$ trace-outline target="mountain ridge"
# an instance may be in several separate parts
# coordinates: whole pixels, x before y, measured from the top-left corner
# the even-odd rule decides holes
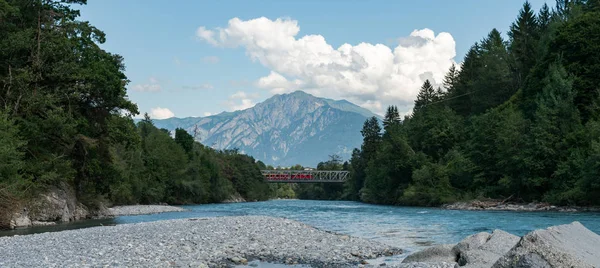
[[[192,134],[197,133],[196,139],[206,145],[216,149],[229,149],[238,148],[240,152],[248,154],[265,163],[277,166],[289,166],[297,164],[308,166],[315,166],[318,162],[326,160],[329,155],[337,154],[348,160],[354,147],[359,147],[362,140],[360,130],[365,120],[372,116],[380,117],[366,109],[353,104],[345,100],[335,100],[317,97],[302,91],[296,91],[288,94],[277,94],[260,103],[248,109],[231,112],[225,112],[205,117],[198,117],[172,118],[153,121],[156,126],[173,131],[177,128],[182,128]]]

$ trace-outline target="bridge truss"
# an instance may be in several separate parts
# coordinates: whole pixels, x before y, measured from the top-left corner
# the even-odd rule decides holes
[[[339,183],[343,182],[347,179],[349,175],[349,171],[335,171],[313,170],[261,170],[261,172],[267,182],[280,183],[309,183],[326,182]]]

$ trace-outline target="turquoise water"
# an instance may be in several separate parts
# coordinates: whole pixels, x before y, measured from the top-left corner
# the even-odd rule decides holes
[[[578,221],[594,232],[600,233],[600,213],[548,212],[511,212],[489,211],[460,211],[431,208],[403,207],[371,205],[357,202],[341,201],[279,200],[243,203],[182,206],[190,211],[183,212],[172,212],[152,215],[124,216],[102,221],[87,221],[69,224],[7,232],[0,232],[0,236],[5,235],[24,234],[48,231],[56,231],[102,225],[134,223],[169,219],[239,215],[263,215],[288,218],[303,222],[321,229],[375,240],[410,251],[415,251],[434,244],[456,243],[472,233],[501,229],[517,235],[523,235],[532,230]]]
[[[118,224],[181,218],[241,215],[263,215],[288,218],[303,222],[321,229],[371,239],[412,251],[436,244],[456,243],[471,234],[484,231],[490,232],[497,228],[521,236],[532,230],[578,221],[594,232],[600,233],[600,213],[550,212],[459,211],[434,208],[404,207],[370,205],[357,202],[343,201],[279,200],[262,202],[182,206],[190,211],[147,215],[118,217],[114,221]]]

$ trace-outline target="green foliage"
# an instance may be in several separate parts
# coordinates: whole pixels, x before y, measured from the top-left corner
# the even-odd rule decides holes
[[[9,113],[0,110],[0,188],[8,187],[18,183],[22,180],[20,173],[24,167],[24,163],[23,159],[24,153],[22,150],[25,144],[20,138],[18,134],[18,130],[14,124],[13,120],[9,119]]]
[[[447,170],[444,166],[432,163],[429,163],[414,171],[413,182],[410,187],[407,188],[399,199],[399,204],[426,206],[435,206],[452,202],[457,200],[454,190],[451,186]]]
[[[175,139],[176,143],[180,145],[184,150],[187,154],[190,154],[194,146],[194,137],[188,133],[184,129],[178,128],[175,131]]]
[[[384,136],[368,135],[377,139],[365,139],[361,149],[355,149],[350,164],[352,176],[345,186],[344,197],[374,203],[433,206],[465,198],[482,197],[509,199],[520,201],[544,201],[556,204],[600,205],[600,185],[600,105],[600,68],[600,5],[598,1],[573,1],[559,0],[553,13],[545,4],[537,15],[532,11],[530,4],[526,2],[508,33],[509,41],[505,42],[495,28],[481,42],[474,44],[468,52],[460,69],[452,66],[442,83],[447,92],[437,91],[430,81],[425,81],[415,101],[414,113],[402,122],[391,127],[389,116],[394,111],[393,107],[388,108]]]
[[[177,129],[173,140],[168,132],[155,127],[148,115],[136,126],[131,117],[138,113],[136,105],[128,100],[126,93],[127,78],[124,73],[123,57],[103,50],[100,46],[106,39],[104,33],[88,23],[77,20],[79,13],[71,4],[86,4],[85,0],[51,1],[0,0],[0,143],[0,199],[11,201],[29,191],[29,196],[50,187],[69,185],[75,189],[79,201],[92,205],[105,198],[116,204],[153,203],[163,202],[176,203],[195,203],[220,202],[238,193],[250,200],[264,200],[271,194],[259,171],[264,165],[245,155],[233,154],[233,151],[217,152],[194,141],[193,137],[182,129]]]

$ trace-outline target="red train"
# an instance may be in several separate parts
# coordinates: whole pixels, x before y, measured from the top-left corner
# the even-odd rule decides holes
[[[278,181],[297,180],[313,180],[313,176],[312,174],[300,173],[285,173],[283,174],[266,174],[265,176],[267,180],[272,181]]]

